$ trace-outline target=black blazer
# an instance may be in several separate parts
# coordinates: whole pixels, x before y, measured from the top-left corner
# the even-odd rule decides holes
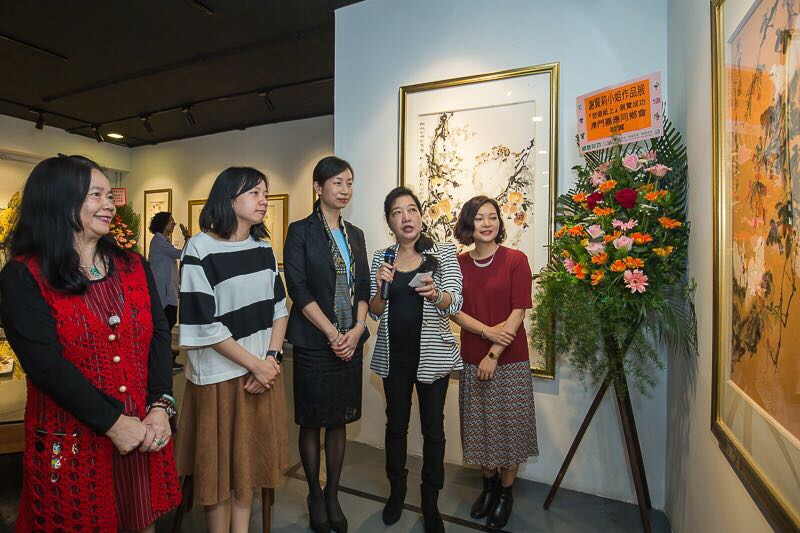
[[[288,229],[284,250],[284,272],[288,293],[293,302],[289,317],[286,338],[292,345],[309,348],[323,348],[328,346],[328,338],[303,315],[302,310],[308,304],[315,301],[331,322],[335,323],[334,303],[335,287],[335,271],[325,230],[322,222],[315,212],[304,219],[293,222]],[[346,228],[355,265],[355,304],[353,308],[354,321],[357,314],[358,301],[368,302],[370,298],[370,270],[367,258],[364,234],[359,228],[345,221]],[[358,344],[363,344],[370,335],[366,328]]]

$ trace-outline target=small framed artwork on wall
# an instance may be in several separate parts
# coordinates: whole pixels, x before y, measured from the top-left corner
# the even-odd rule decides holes
[[[152,217],[156,214],[163,211],[172,212],[172,189],[159,189],[155,190],[144,190],[144,214],[142,222],[142,227],[144,247],[144,256],[147,257],[150,241],[152,237],[148,229]]]

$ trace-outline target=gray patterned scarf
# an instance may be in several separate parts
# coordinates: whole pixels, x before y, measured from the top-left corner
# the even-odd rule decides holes
[[[322,212],[318,201],[315,206],[315,210],[322,223],[325,230],[336,275],[334,303],[334,312],[336,319],[336,326],[339,331],[348,331],[354,326],[353,309],[355,290],[355,261],[346,227],[340,214],[339,226],[342,230],[349,254],[350,279],[347,275],[347,265],[332,234],[331,230]]]

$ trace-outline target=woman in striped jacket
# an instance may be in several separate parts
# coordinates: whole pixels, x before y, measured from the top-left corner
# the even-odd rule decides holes
[[[413,387],[417,390],[424,447],[421,492],[425,532],[445,531],[437,504],[439,490],[443,487],[445,443],[444,426],[444,404],[451,371],[463,368],[458,345],[449,325],[449,316],[461,310],[462,277],[454,244],[448,243],[435,243],[423,233],[420,202],[411,190],[399,186],[388,194],[384,203],[385,218],[397,241],[395,245],[375,252],[372,262],[371,300],[368,307],[372,317],[380,320],[370,368],[383,378],[387,419],[385,442],[387,475],[390,481],[391,493],[383,512],[383,520],[388,525],[399,521],[406,493],[406,471],[407,436]],[[385,253],[390,249],[396,253],[394,265],[384,262]],[[391,283],[385,301],[381,296],[383,283]]]

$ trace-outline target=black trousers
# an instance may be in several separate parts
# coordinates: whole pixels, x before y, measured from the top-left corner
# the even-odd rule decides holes
[[[170,333],[177,322],[177,306],[172,305],[168,305],[164,307],[164,313],[168,322]]]
[[[177,322],[177,306],[172,305],[168,305],[164,307],[164,313],[168,322],[168,325],[170,333],[170,338],[171,340],[172,330]],[[175,365],[177,354],[174,350],[172,357],[173,361],[173,366]]]
[[[412,401],[413,387],[417,390],[423,440],[423,455],[422,482],[424,486],[437,491],[443,489],[444,479],[445,436],[444,431],[444,408],[449,376],[441,378],[428,385],[416,380],[416,368],[390,364],[390,374],[383,379],[386,407],[387,422],[385,438],[386,466],[387,478],[392,482],[403,478],[407,456],[407,437]]]

